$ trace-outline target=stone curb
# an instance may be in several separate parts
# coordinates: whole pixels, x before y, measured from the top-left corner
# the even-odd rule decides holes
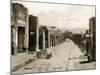
[[[14,68],[10,71],[14,72],[23,67],[32,62],[36,60],[35,58],[31,58],[18,65],[14,66]]]

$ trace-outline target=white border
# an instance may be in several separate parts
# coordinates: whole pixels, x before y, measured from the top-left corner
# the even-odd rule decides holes
[[[10,70],[10,0],[0,0],[0,75],[11,75],[9,74]],[[100,63],[99,59],[100,60],[99,58],[100,56],[99,52],[100,54],[99,45],[100,38],[99,34],[100,36],[99,32],[100,28],[99,30],[100,24],[100,20],[99,22],[100,18],[100,10],[99,12],[100,8],[100,6],[99,2],[100,4],[99,0],[37,0],[35,1],[50,2],[64,3],[79,4],[92,5],[96,5],[97,11],[96,10],[97,25],[96,23],[97,27],[96,25],[97,29],[97,70],[81,71],[77,71],[61,72],[46,73],[34,74],[35,75],[67,75],[65,74],[72,75],[81,75],[79,74],[84,75],[98,75],[99,73],[100,67],[99,69]],[[34,75],[32,74],[26,74],[29,75]]]

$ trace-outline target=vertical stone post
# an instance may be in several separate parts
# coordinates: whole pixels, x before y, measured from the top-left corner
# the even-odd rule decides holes
[[[28,21],[29,19],[28,10],[26,10],[26,22],[25,35],[25,43],[26,49],[26,53],[28,53],[28,49],[29,37],[29,25]]]
[[[50,47],[52,47],[52,36],[50,39]]]
[[[14,34],[15,32],[14,38],[15,36],[14,42],[15,40],[14,50],[14,54],[17,55],[18,51],[18,27],[16,25],[15,30]]]
[[[52,43],[51,41],[52,44],[52,48],[53,46],[53,39],[52,37]]]
[[[50,41],[51,43],[50,38],[50,30],[48,30],[48,48],[50,48]]]
[[[50,40],[50,47],[52,47],[51,42],[51,37]]]
[[[55,40],[54,38],[53,41],[53,45],[54,47]]]
[[[45,33],[43,29],[43,48],[45,51]]]
[[[36,36],[36,52],[37,52],[41,51],[39,49],[39,27],[37,23],[37,26],[36,33],[37,31]]]

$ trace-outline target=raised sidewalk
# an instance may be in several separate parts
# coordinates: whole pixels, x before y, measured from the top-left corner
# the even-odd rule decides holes
[[[32,62],[33,61],[35,61],[36,57],[36,53],[31,54],[25,53],[20,53],[16,55],[12,55],[11,58],[11,62],[12,66],[11,64],[11,70],[12,72],[17,70],[22,67]]]

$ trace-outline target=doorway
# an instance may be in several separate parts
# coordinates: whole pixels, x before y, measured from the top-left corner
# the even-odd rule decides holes
[[[18,27],[18,53],[22,53],[25,52],[25,41],[24,43],[25,39],[25,27]]]

